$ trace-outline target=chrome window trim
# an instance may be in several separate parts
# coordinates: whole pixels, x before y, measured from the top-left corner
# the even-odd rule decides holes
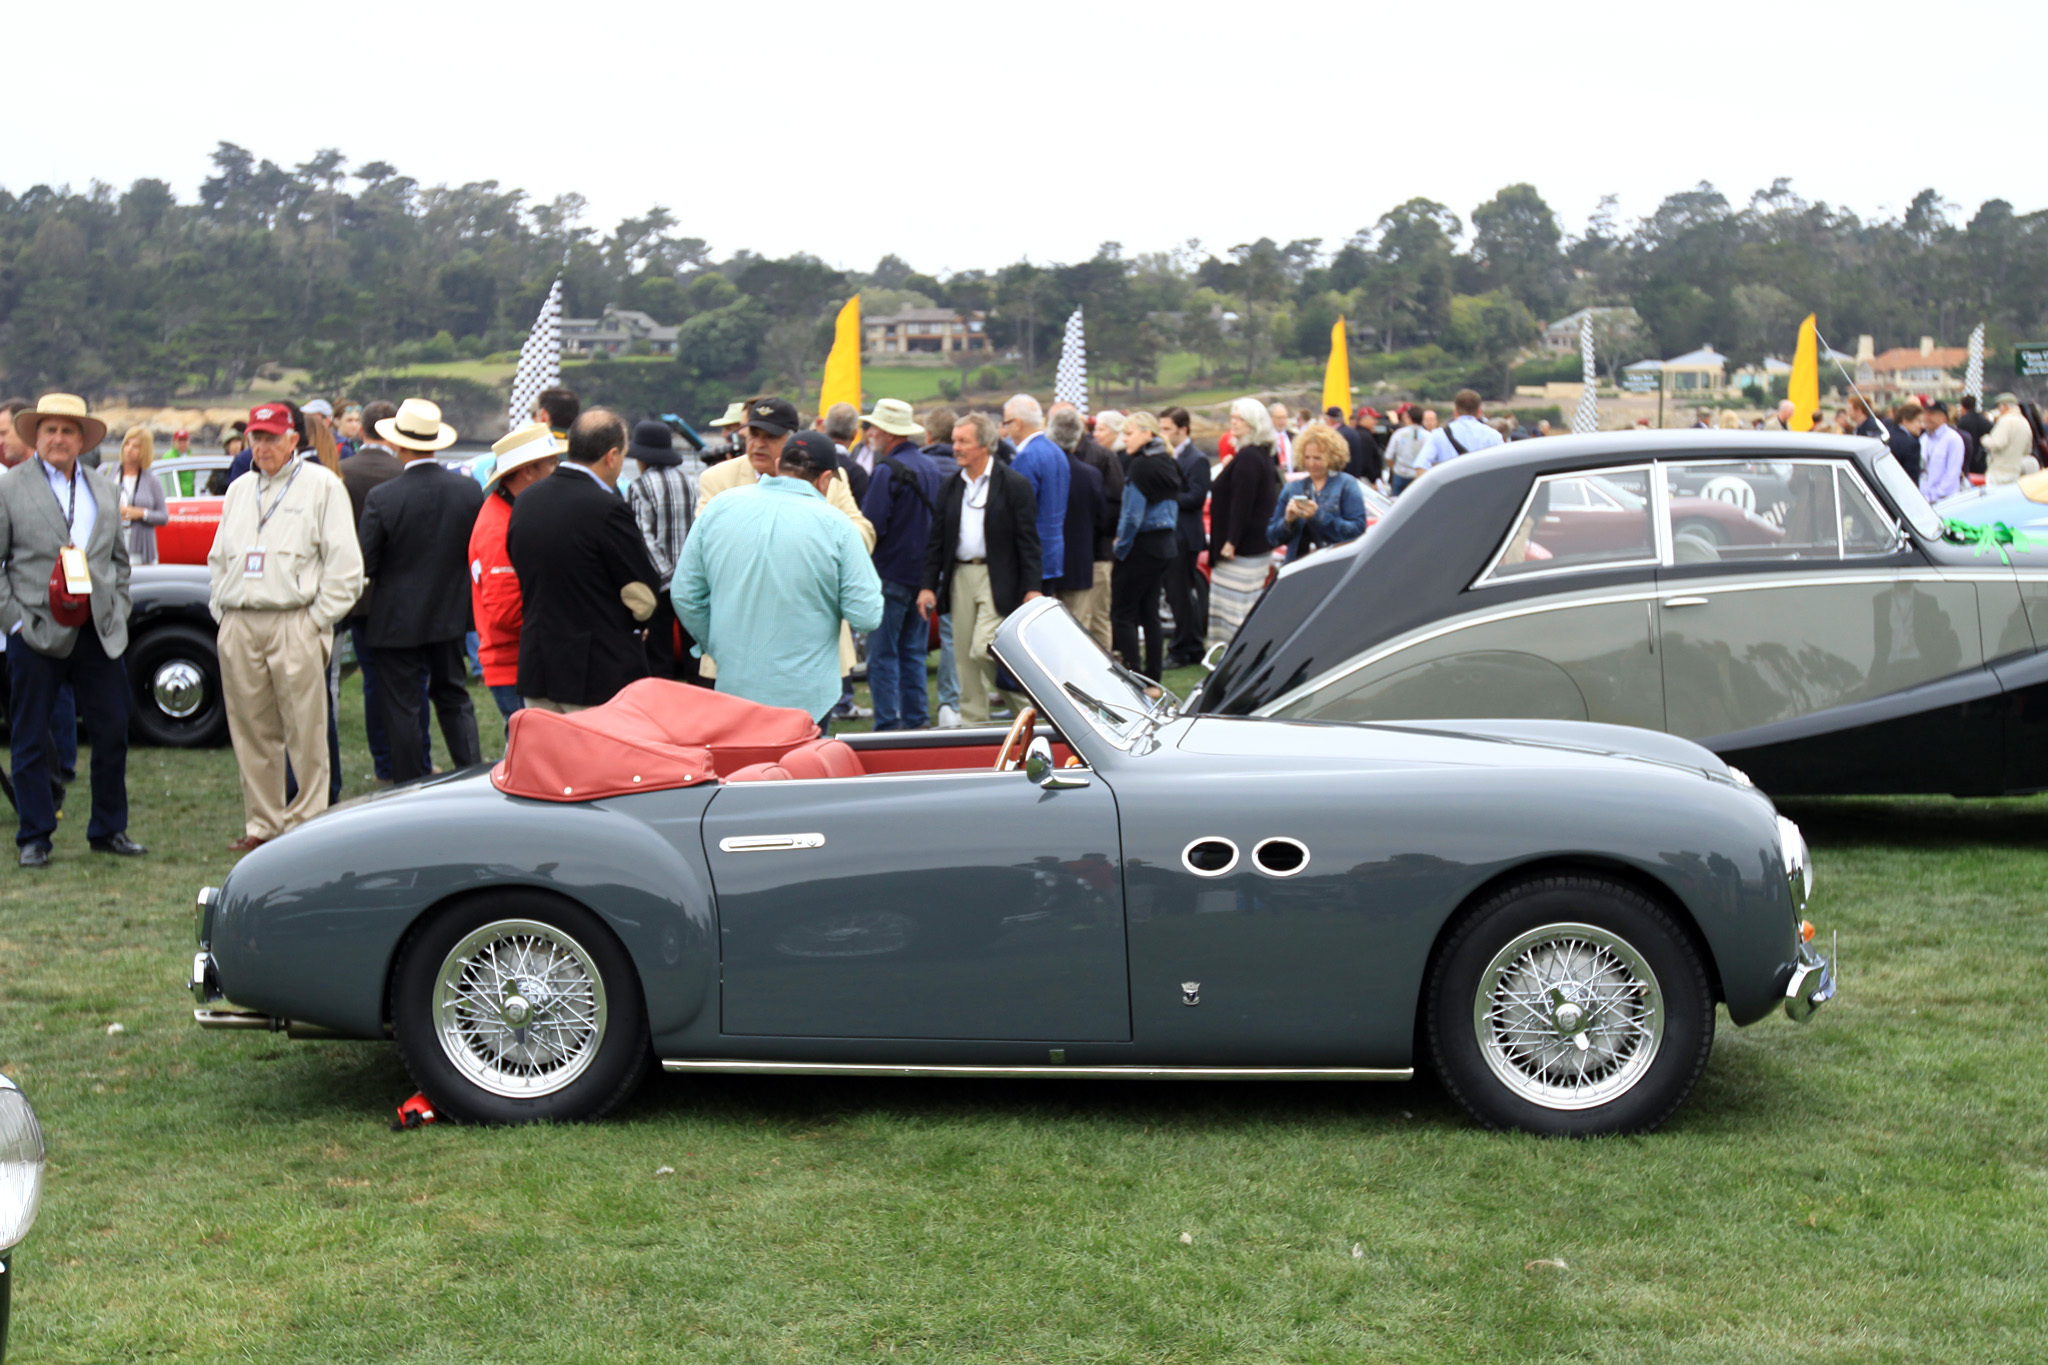
[[[1910,542],[1901,526],[1892,516],[1885,501],[1877,496],[1861,478],[1860,471],[1848,462],[1838,462],[1836,466],[1837,484],[1837,529],[1839,556],[1843,561],[1883,557],[1898,553],[1901,548]],[[1843,525],[1841,479],[1847,476],[1891,533],[1885,549],[1858,553],[1852,556],[1846,549],[1846,531]]]
[[[1545,601],[1462,617],[1393,641],[1334,671],[1302,684],[1252,712],[1255,717],[1276,716],[1281,710],[1340,683],[1352,675],[1401,652],[1464,629],[1551,611],[1643,601],[1653,605],[1673,591],[1673,585],[1667,584],[1560,601]],[[2010,581],[2005,575],[1992,571],[1921,569],[1890,570],[1871,567],[1830,572],[1828,583]],[[1742,582],[1714,581],[1713,594],[1817,586],[1813,576],[1777,576]],[[1814,561],[1834,565],[1839,561]],[[2048,581],[2046,572],[2040,581]]]
[[[1535,479],[1497,548],[1468,590],[1477,590],[1509,584],[1518,584],[1557,576],[1640,567],[1655,567],[1665,562],[1658,532],[1658,478],[1654,476],[1655,461],[1632,464],[1605,466],[1595,469],[1561,471],[1540,475]],[[1644,475],[1648,494],[1646,500],[1652,523],[1653,541],[1650,558],[1607,560],[1530,570],[1507,578],[1495,578],[1494,574],[1540,489],[1552,482],[1570,479],[1584,479],[1638,472]]]

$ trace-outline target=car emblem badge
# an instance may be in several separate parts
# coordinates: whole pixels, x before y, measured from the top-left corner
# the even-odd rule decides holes
[[[1200,1002],[1200,995],[1201,983],[1197,981],[1181,982],[1182,1001],[1185,1006],[1197,1006]]]

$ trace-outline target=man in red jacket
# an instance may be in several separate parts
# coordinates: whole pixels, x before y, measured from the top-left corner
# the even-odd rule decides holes
[[[509,717],[522,706],[517,680],[523,605],[519,581],[508,556],[507,535],[514,499],[529,485],[552,474],[565,447],[544,422],[535,422],[512,432],[494,443],[495,468],[484,486],[488,494],[474,524],[469,543],[473,614],[478,637],[478,656],[484,680],[509,727]]]

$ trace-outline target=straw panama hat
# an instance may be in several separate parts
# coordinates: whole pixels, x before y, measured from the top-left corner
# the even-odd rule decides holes
[[[566,445],[554,436],[550,428],[543,422],[534,422],[513,430],[493,444],[492,450],[496,460],[493,470],[483,485],[487,491],[501,478],[519,468],[543,459],[560,456],[566,449]]]
[[[39,420],[48,417],[59,417],[77,421],[82,431],[82,446],[89,449],[98,445],[104,440],[107,430],[106,422],[88,415],[86,403],[82,398],[71,394],[54,393],[44,395],[34,407],[17,412],[14,419],[16,433],[24,443],[34,448]]]
[[[860,418],[862,422],[875,427],[889,434],[914,438],[924,431],[916,421],[911,405],[900,399],[884,398],[877,401],[873,412]]]
[[[394,417],[379,421],[375,428],[378,436],[393,444],[416,451],[437,451],[452,445],[459,438],[456,429],[443,422],[438,405],[424,399],[408,398],[403,401]]]
[[[707,424],[713,428],[724,427],[743,426],[746,422],[746,402],[736,401],[729,405],[721,417]]]

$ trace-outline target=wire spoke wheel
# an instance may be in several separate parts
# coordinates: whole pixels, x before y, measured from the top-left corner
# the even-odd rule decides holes
[[[462,1077],[489,1094],[516,1099],[536,1098],[562,1091],[583,1075],[597,1058],[610,1020],[604,979],[589,950],[561,928],[535,920],[507,919],[484,924],[460,940],[444,957],[433,988],[432,1016],[441,1051]]]
[[[1655,973],[1637,949],[1612,931],[1581,923],[1542,925],[1507,942],[1482,971],[1473,1002],[1472,1023],[1479,1049],[1493,1075],[1515,1095],[1550,1109],[1585,1109],[1610,1102],[1634,1087],[1650,1071],[1663,1041],[1666,1019],[1663,995]]]

